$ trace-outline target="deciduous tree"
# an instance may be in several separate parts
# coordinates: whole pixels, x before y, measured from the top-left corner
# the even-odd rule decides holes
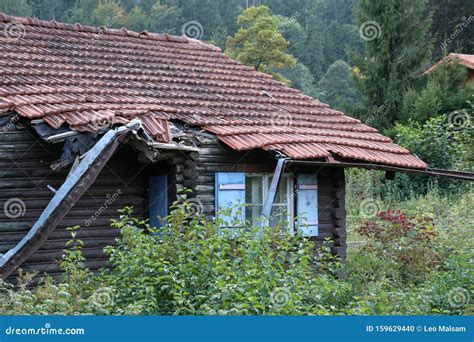
[[[230,37],[227,42],[227,53],[232,57],[247,65],[252,66],[257,70],[264,71],[272,67],[280,68],[293,66],[295,63],[295,58],[286,51],[289,44],[278,30],[280,21],[276,16],[270,14],[269,8],[264,5],[259,7],[250,7],[238,16],[237,22],[239,29],[234,37]]]

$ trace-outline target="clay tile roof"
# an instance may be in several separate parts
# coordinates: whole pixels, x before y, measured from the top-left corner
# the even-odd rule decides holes
[[[425,73],[429,73],[435,69],[444,61],[453,61],[453,60],[458,62],[462,65],[469,69],[474,69],[474,55],[472,54],[468,54],[450,53],[450,54],[440,61],[433,65],[425,71]]]
[[[276,81],[270,76],[256,71],[229,58],[216,47],[194,39],[147,32],[136,33],[126,29],[114,29],[15,17],[0,14],[0,47],[2,54],[0,61],[0,114],[13,110],[28,119],[43,118],[45,122],[55,128],[67,125],[73,130],[84,132],[93,131],[116,124],[122,124],[135,117],[141,118],[145,129],[158,141],[168,141],[172,138],[169,127],[169,120],[177,120],[200,127],[215,134],[224,143],[237,150],[261,149],[278,151],[294,159],[311,159],[337,156],[341,158],[422,169],[426,169],[426,164],[367,125]]]

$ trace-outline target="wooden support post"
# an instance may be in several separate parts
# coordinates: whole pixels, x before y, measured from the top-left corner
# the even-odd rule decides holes
[[[278,160],[269,190],[265,199],[261,214],[262,218],[262,226],[268,225],[269,218],[271,214],[271,210],[275,199],[276,193],[280,179],[284,169],[285,164],[288,159],[283,158]]]

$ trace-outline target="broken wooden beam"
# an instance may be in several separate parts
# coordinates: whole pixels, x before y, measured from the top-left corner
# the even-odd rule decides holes
[[[107,132],[84,156],[84,157],[77,167],[70,173],[63,184],[56,193],[33,226],[18,244],[6,253],[0,259],[0,275],[2,279],[5,279],[15,270],[45,242],[48,237],[84,193],[94,181],[107,162],[130,131],[137,130],[140,126],[139,120],[134,120],[129,124]]]

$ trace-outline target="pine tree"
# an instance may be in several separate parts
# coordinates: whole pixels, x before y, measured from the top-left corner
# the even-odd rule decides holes
[[[341,60],[338,60],[329,67],[326,73],[318,83],[317,88],[320,100],[329,104],[334,108],[340,109],[343,107],[351,106],[359,100],[351,77],[351,70],[347,63]]]
[[[404,97],[403,108],[403,112],[406,116],[405,121],[413,119],[420,123],[424,123],[432,117],[451,113],[462,110],[470,110],[470,102],[472,102],[474,94],[473,89],[474,79],[465,84],[467,77],[467,69],[462,65],[455,63],[447,63],[445,62],[436,68],[436,69],[426,76],[426,85],[419,90],[411,88],[407,91]]]
[[[426,0],[415,1],[409,0],[361,0],[356,10],[356,17],[361,38],[367,42],[365,55],[355,54],[353,60],[357,70],[356,85],[363,98],[362,103],[365,113],[361,116],[363,120],[371,117],[371,125],[381,129],[389,129],[402,115],[402,104],[405,91],[415,83],[416,78],[423,71],[431,52],[431,45],[427,34],[431,21],[430,16],[425,14]],[[378,113],[375,117],[372,113]]]
[[[3,12],[10,15],[23,16],[31,16],[32,12],[32,8],[31,7],[26,0],[0,0],[0,12]]]

